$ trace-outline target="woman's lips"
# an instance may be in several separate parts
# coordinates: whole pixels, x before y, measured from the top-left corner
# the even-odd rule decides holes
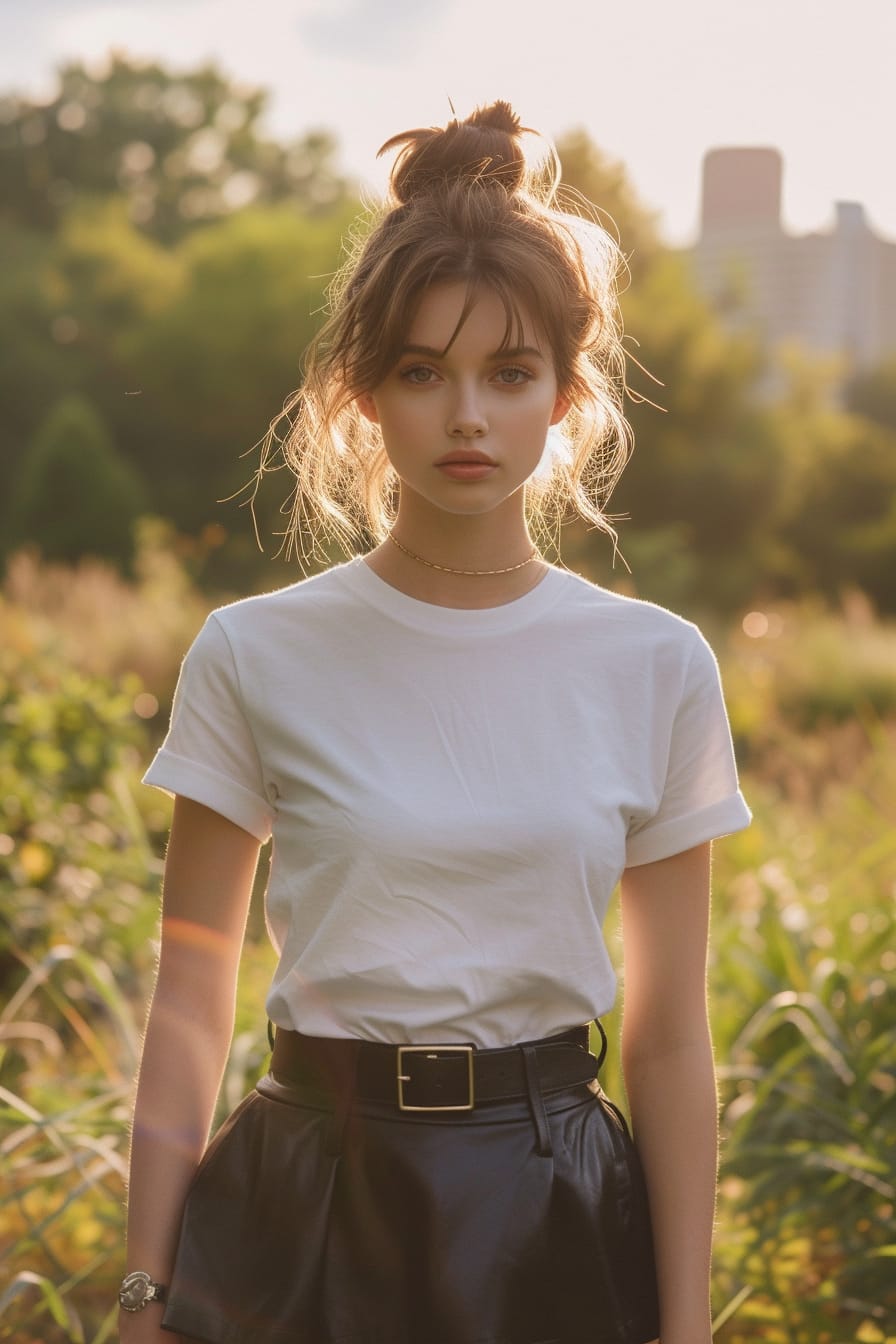
[[[442,473],[454,479],[474,481],[488,477],[498,466],[487,454],[477,449],[468,449],[457,447],[447,454],[435,464]]]
[[[479,460],[470,461],[449,461],[436,464],[439,471],[443,474],[457,480],[473,481],[483,479],[491,475],[496,469],[496,464]]]

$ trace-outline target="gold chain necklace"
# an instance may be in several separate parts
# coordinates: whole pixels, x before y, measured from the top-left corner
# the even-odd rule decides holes
[[[456,575],[482,577],[500,575],[516,571],[524,567],[539,557],[538,547],[534,547],[530,555],[522,561],[514,565],[486,571],[458,569],[440,565],[425,559],[409,549],[396,539],[393,533],[389,532],[387,536],[399,550],[412,559],[426,566],[442,572]]]

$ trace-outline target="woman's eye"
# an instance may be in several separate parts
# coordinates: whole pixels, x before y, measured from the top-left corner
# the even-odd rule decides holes
[[[433,379],[435,375],[433,370],[426,366],[412,366],[401,371],[400,376],[402,379],[413,384],[424,384],[429,382]]]
[[[509,366],[499,370],[497,374],[498,381],[505,385],[512,386],[516,386],[521,384],[530,380],[532,376],[528,370],[514,366]]]

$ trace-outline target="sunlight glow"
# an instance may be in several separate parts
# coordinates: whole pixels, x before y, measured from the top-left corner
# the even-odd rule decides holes
[[[215,929],[173,916],[165,916],[162,921],[162,938],[171,945],[221,956],[228,954],[230,947],[230,941],[226,935]]]

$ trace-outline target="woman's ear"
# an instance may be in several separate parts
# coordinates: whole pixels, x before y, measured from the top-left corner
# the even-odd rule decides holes
[[[565,417],[571,406],[571,398],[564,394],[560,394],[557,398],[554,405],[550,421],[550,425],[556,425]]]
[[[379,424],[379,418],[375,402],[371,393],[362,393],[354,399],[360,412],[366,419],[375,424]]]

